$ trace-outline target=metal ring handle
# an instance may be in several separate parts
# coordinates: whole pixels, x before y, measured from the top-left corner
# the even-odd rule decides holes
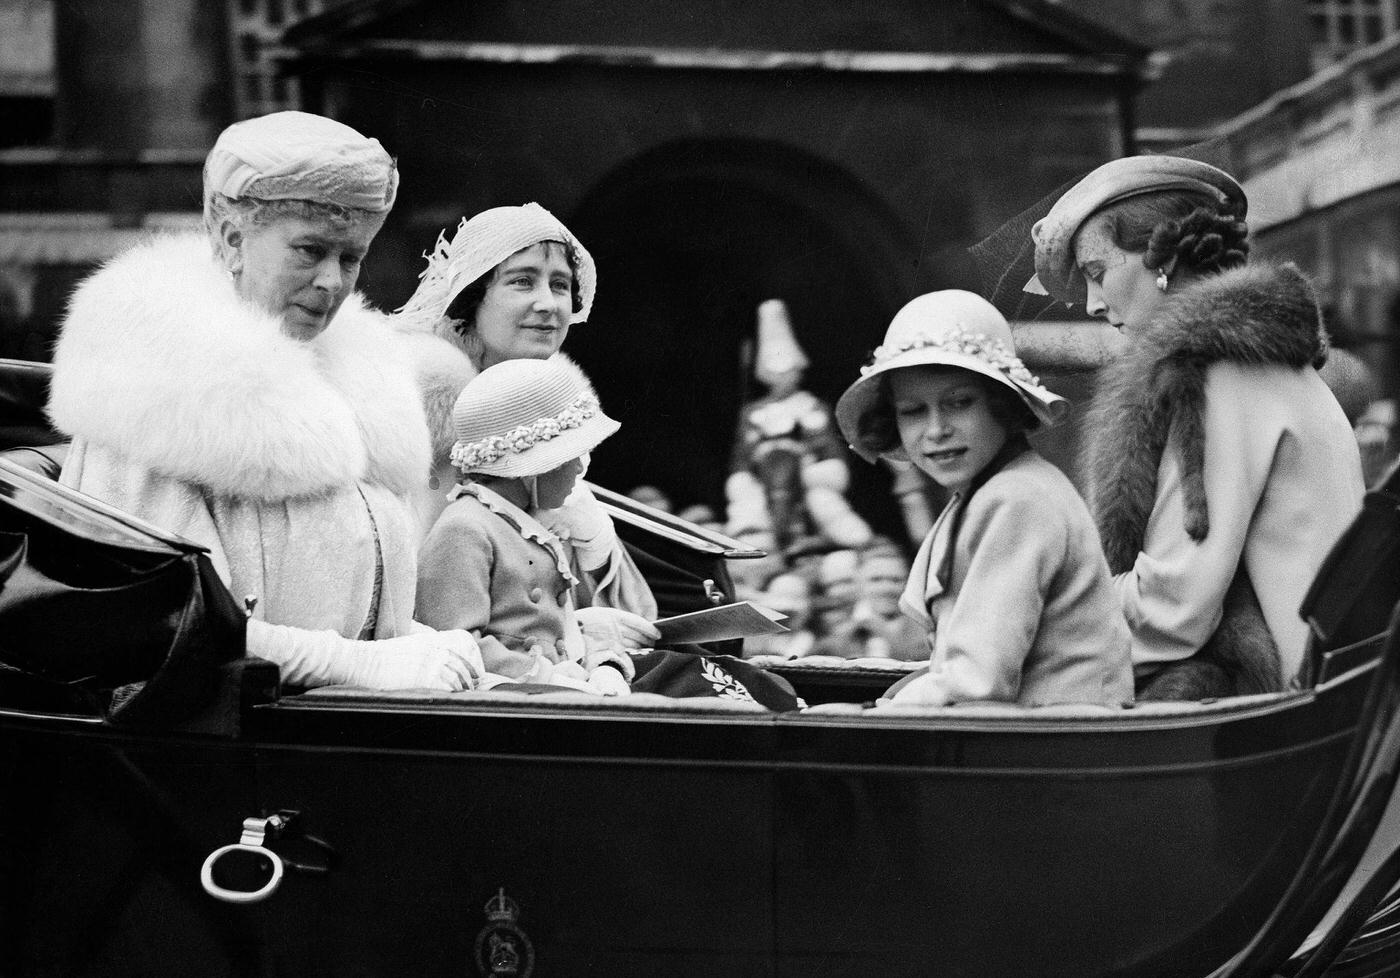
[[[202,886],[208,894],[224,902],[246,904],[261,902],[273,894],[280,885],[285,871],[284,862],[278,854],[260,845],[252,845],[240,842],[222,846],[211,853],[203,863],[200,877]],[[268,859],[272,867],[270,878],[259,889],[248,891],[227,889],[214,882],[213,875],[214,867],[218,860],[233,851],[245,851],[259,855]]]

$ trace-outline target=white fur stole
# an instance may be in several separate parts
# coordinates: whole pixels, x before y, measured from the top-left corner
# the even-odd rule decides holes
[[[300,342],[281,334],[278,320],[239,300],[203,236],[158,237],[119,256],[81,284],[73,298],[56,349],[49,413],[58,429],[142,462],[161,474],[199,485],[215,494],[268,501],[316,494],[363,479],[402,494],[426,480],[429,467],[428,435],[414,373],[381,314],[367,307],[358,294],[348,297],[329,327],[313,341]]]

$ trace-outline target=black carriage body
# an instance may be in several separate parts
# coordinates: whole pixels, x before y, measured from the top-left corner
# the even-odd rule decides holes
[[[252,708],[239,741],[122,732],[89,720],[0,714],[0,764],[15,803],[5,805],[3,908],[8,975],[470,974],[487,901],[501,889],[517,903],[539,975],[755,976],[918,975],[1206,976],[1246,945],[1267,920],[1308,855],[1339,786],[1373,669],[1362,669],[1321,690],[1247,704],[1107,718],[980,716],[876,720],[863,717],[488,705],[308,694]],[[202,858],[235,837],[243,816],[288,810],[337,853],[327,873],[292,872],[267,902],[245,908],[213,901],[198,883]]]
[[[1400,642],[1394,609],[1400,588],[1400,475],[1392,475],[1337,547],[1304,606],[1314,637],[1304,690],[1217,703],[1025,710],[1006,704],[874,712],[848,701],[780,715],[712,702],[469,693],[422,696],[330,689],[278,697],[275,666],[246,659],[221,667],[217,696],[197,719],[138,729],[107,721],[50,681],[0,667],[0,977],[329,975],[750,976],[1054,976],[1369,978],[1400,973],[1400,838],[1400,811],[1392,800],[1400,758]],[[264,902],[239,904],[214,899],[200,879],[207,857],[271,815],[288,822],[285,834],[266,844],[294,868]],[[652,549],[675,572],[674,611],[726,590],[724,538]],[[786,667],[783,671],[810,700],[869,699],[889,674]],[[647,548],[646,532],[674,544],[689,528],[611,500],[629,546]]]

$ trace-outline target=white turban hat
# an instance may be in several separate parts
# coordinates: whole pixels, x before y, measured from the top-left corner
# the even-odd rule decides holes
[[[236,123],[223,130],[207,157],[204,168],[205,213],[208,219],[210,198],[216,193],[233,199],[251,197],[266,200],[292,199],[313,201],[379,213],[387,212],[393,206],[399,182],[395,163],[380,143],[333,119],[298,111],[281,111]]]
[[[430,328],[443,316],[459,292],[517,252],[545,241],[558,241],[566,247],[577,281],[580,309],[570,317],[571,325],[588,319],[596,289],[596,269],[593,258],[561,221],[539,204],[531,202],[520,206],[500,206],[483,211],[469,219],[463,219],[450,241],[441,233],[433,252],[426,255],[428,264],[420,275],[420,284],[408,301],[398,312],[403,322]]]

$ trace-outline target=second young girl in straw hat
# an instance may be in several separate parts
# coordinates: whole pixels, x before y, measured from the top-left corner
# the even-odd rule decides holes
[[[1015,355],[1009,326],[995,308],[973,293],[949,290],[919,296],[898,312],[861,377],[844,392],[835,410],[840,428],[857,452],[872,463],[879,455],[908,460],[954,494],[919,550],[899,606],[929,632],[930,664],[894,685],[886,696],[891,703],[936,705],[989,700],[1024,704],[1085,703],[1115,706],[1131,700],[1133,687],[1126,626],[1111,588],[1107,567],[1088,510],[1065,475],[1031,449],[1025,433],[1062,416],[1067,404],[1040,384]]]

